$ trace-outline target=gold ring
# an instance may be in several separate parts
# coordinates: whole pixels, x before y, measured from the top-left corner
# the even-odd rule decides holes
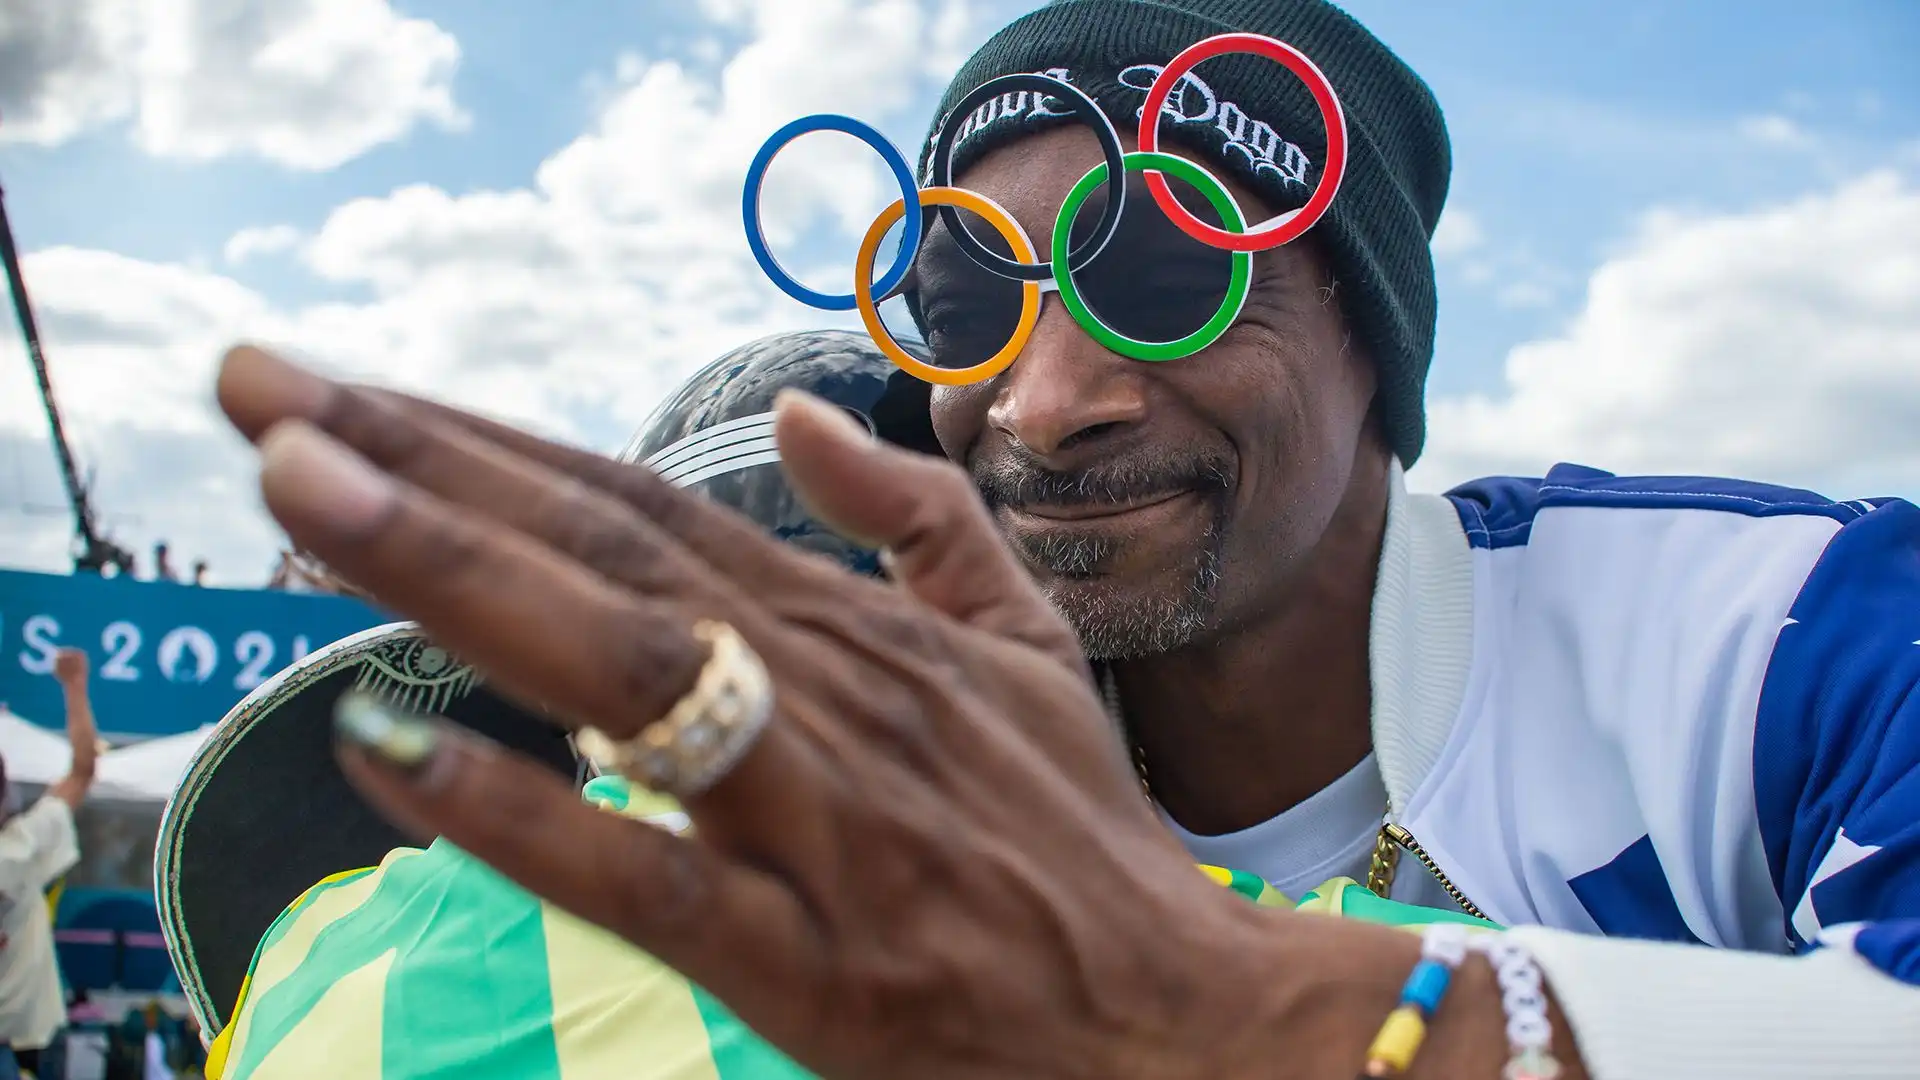
[[[683,800],[702,793],[726,775],[738,763],[772,719],[774,699],[772,680],[762,660],[731,626],[723,622],[703,620],[694,625],[693,636],[710,644],[710,655],[691,690],[662,717],[627,740],[615,740],[592,726],[577,732],[577,747],[602,770],[615,773],[647,788]]]

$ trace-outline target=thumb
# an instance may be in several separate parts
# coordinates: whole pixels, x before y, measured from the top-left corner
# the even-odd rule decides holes
[[[1085,666],[1076,637],[1038,590],[995,529],[970,480],[962,470],[945,460],[896,448],[873,437],[839,409],[810,394],[787,389],[776,400],[775,436],[783,467],[793,487],[810,512],[848,539],[890,552],[892,577],[917,598],[963,623],[1037,647],[1075,666]]]

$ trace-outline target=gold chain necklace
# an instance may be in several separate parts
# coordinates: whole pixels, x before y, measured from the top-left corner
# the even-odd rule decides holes
[[[1401,848],[1390,836],[1390,822],[1384,820],[1392,814],[1390,804],[1376,835],[1368,871],[1366,886],[1371,893],[1388,900],[1396,874]],[[1132,745],[1134,767],[1144,796],[1151,805],[1156,805],[1152,792],[1144,749],[1137,740],[1131,739],[1126,729],[1116,681],[1109,668],[1102,668],[1100,673],[1101,691],[1106,710],[1120,735]]]

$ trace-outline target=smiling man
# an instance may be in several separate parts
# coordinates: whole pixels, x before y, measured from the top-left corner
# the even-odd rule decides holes
[[[1256,257],[1253,289],[1237,323],[1219,343],[1186,360],[1141,364],[1110,353],[1052,304],[1018,362],[996,379],[934,394],[934,425],[949,454],[967,465],[1004,532],[1118,687],[1156,798],[1194,844],[1266,822],[1331,785],[1346,813],[1337,852],[1326,848],[1325,829],[1274,838],[1252,867],[1297,891],[1331,860],[1366,867],[1388,794],[1369,755],[1370,614],[1390,496],[1425,440],[1421,390],[1432,345],[1434,290],[1426,238],[1444,203],[1450,157],[1439,109],[1418,79],[1351,19],[1320,3],[1156,5],[1083,1],[1049,6],[1001,31],[954,79],[941,115],[966,91],[998,75],[1034,69],[1064,78],[1099,100],[1117,128],[1130,130],[1158,65],[1187,44],[1226,30],[1263,32],[1295,44],[1326,69],[1341,93],[1355,145],[1347,179],[1327,218],[1301,241]],[[1252,222],[1302,204],[1318,178],[1274,163],[1319,161],[1319,117],[1303,86],[1279,65],[1238,56],[1203,64],[1168,101],[1165,136],[1224,176]],[[1152,204],[1139,174],[1130,174],[1128,207],[1114,240],[1074,277],[1094,310],[1130,337],[1162,341],[1193,331],[1214,312],[1227,288],[1229,256],[1189,238]],[[1044,240],[1067,188],[1102,158],[1096,137],[1062,110],[1028,96],[975,111],[954,151],[958,183],[993,197]],[[937,363],[974,364],[1006,338],[1019,287],[972,262],[943,225],[932,232],[919,261],[913,305]],[[1088,232],[1098,214],[1092,205],[1076,220]]]
[[[774,386],[727,362],[729,387],[677,398],[699,430],[666,435],[651,468],[620,465],[433,405],[337,384],[245,347],[222,364],[221,406],[262,452],[262,495],[291,538],[556,723],[593,728],[596,759],[679,800],[694,828],[677,836],[583,806],[573,786],[471,736],[366,697],[335,713],[343,775],[390,820],[446,840],[487,897],[512,897],[525,919],[477,916],[453,959],[385,947],[405,892],[366,909],[297,907],[258,957],[230,1080],[267,1052],[303,1071],[330,1064],[292,1043],[245,1042],[300,1018],[386,1076],[531,1074],[500,1051],[536,1053],[556,1076],[566,1030],[589,1035],[608,1075],[973,1079],[1372,1076],[1732,1080],[1912,1076],[1920,1034],[1920,508],[1707,479],[1628,479],[1577,468],[1414,497],[1401,477],[1420,452],[1435,295],[1427,246],[1449,175],[1440,111],[1420,81],[1355,22],[1318,0],[1074,0],[1015,21],[964,66],[943,108],[1000,73],[1047,71],[1084,89],[1124,129],[1154,68],[1197,40],[1230,29],[1276,36],[1315,58],[1344,99],[1355,154],[1339,199],[1306,241],[1256,259],[1252,298],[1219,344],[1183,361],[1144,364],[1112,354],[1051,305],[1013,366],[985,384],[936,392],[929,420],[952,465],[892,447],[817,398],[784,395],[735,417],[712,407]],[[1225,175],[1256,221],[1302,203],[1325,153],[1306,95],[1270,64],[1206,65],[1172,103],[1165,136]],[[1142,196],[1076,282],[1093,308],[1126,335],[1165,341],[1212,318],[1228,260],[1183,241]],[[1098,156],[1058,102],[1026,93],[965,110],[956,171],[1043,238],[1065,190]],[[1013,286],[980,270],[943,225],[921,255],[911,298],[936,362],[963,367],[1000,347]],[[794,521],[753,521],[670,485],[773,450],[797,500],[831,533],[890,553],[885,583],[778,544]],[[569,955],[493,948],[486,934],[532,926],[534,905],[508,879],[685,975],[646,980],[611,941]],[[355,1025],[326,1024],[337,948],[390,995]],[[1331,878],[1344,920],[1302,915],[1294,897]],[[1141,775],[1130,777],[1088,675],[1097,674]],[[1515,930],[1429,928],[1418,938],[1373,924],[1469,923],[1478,913]],[[620,1013],[578,1009],[585,991],[625,997]],[[399,1018],[432,1035],[374,1043]]]
[[[1419,78],[1353,19],[1319,0],[1065,0],[1018,19],[986,43],[951,81],[940,116],[989,78],[1042,72],[1088,93],[1122,133],[1132,131],[1160,66],[1193,42],[1231,30],[1273,36],[1301,50],[1327,74],[1345,106],[1351,158],[1332,210],[1303,240],[1257,256],[1244,314],[1218,343],[1188,359],[1147,364],[1110,352],[1051,300],[1018,361],[991,381],[934,390],[934,426],[948,454],[968,467],[1001,529],[1094,660],[1152,799],[1196,859],[1251,870],[1292,894],[1341,873],[1399,900],[1464,909],[1526,930],[1595,1076],[1891,1075],[1911,1068],[1912,1037],[1837,1046],[1832,1031],[1920,1022],[1920,512],[1899,499],[1840,503],[1806,492],[1713,478],[1629,478],[1563,465],[1543,479],[1489,478],[1440,497],[1407,494],[1401,472],[1420,457],[1436,298],[1428,242],[1447,195],[1451,154],[1439,105]],[[1178,84],[1160,118],[1161,138],[1225,178],[1251,224],[1301,206],[1320,179],[1327,138],[1305,85],[1277,63],[1240,55],[1206,62]],[[1120,232],[1073,277],[1097,315],[1134,339],[1169,341],[1204,324],[1226,290],[1229,257],[1176,229],[1133,173]],[[954,118],[953,181],[1003,204],[1045,250],[1064,194],[1103,157],[1097,137],[1061,100],[1013,92]],[[963,253],[948,222],[933,228],[919,258],[910,305],[939,365],[964,368],[992,354],[1013,327],[1019,288]],[[1792,962],[1689,948],[1702,944],[1753,953],[1820,953]],[[1097,200],[1075,219],[1076,250],[1099,216]],[[1599,940],[1599,935],[1669,942],[1660,948]]]

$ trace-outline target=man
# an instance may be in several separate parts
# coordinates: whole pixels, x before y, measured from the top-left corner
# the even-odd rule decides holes
[[[80,860],[74,815],[93,782],[98,737],[87,691],[88,663],[84,652],[66,647],[56,652],[54,672],[65,695],[67,736],[72,749],[72,763],[67,775],[51,785],[33,806],[0,824],[0,1080],[18,1075],[19,1058],[37,1056],[64,1023],[65,1011],[45,889]],[[0,764],[0,801],[5,795],[4,770]]]
[[[1102,349],[1061,310],[1048,310],[1019,361],[991,382],[934,391],[933,421],[948,454],[968,466],[1003,532],[1101,667],[1122,711],[1143,777],[1176,834],[1197,857],[1254,871],[1288,891],[1344,871],[1418,903],[1462,906],[1500,922],[1774,953],[1804,951],[1839,925],[1885,919],[1855,943],[1886,974],[1919,980],[1920,864],[1920,511],[1895,499],[1840,504],[1808,493],[1720,479],[1628,478],[1562,465],[1542,480],[1492,477],[1438,498],[1407,495],[1400,474],[1420,456],[1436,294],[1427,243],[1446,197],[1450,155],[1440,109],[1420,80],[1356,22],[1319,0],[1068,0],[1038,10],[995,35],[955,76],[940,109],[996,75],[1047,71],[1089,93],[1129,133],[1159,66],[1188,44],[1226,30],[1272,35],[1302,50],[1328,73],[1345,106],[1353,156],[1332,212],[1300,242],[1257,257],[1255,290],[1238,325],[1202,355],[1168,364],[1135,363]],[[1851,959],[1816,957],[1803,972],[1738,981],[1740,968],[1688,948],[1627,949],[1576,936],[1533,940],[1595,1075],[1681,1075],[1694,1055],[1726,1061],[1749,1036],[1737,1017],[1803,1001],[1805,1075],[1820,1074],[1827,1023],[1920,994]],[[1229,177],[1251,223],[1301,205],[1317,179],[1325,136],[1300,82],[1280,65],[1243,58],[1204,65],[1169,100],[1163,135]],[[957,145],[957,184],[1000,200],[1036,238],[1046,238],[1064,190],[1101,157],[1091,130],[1026,94],[983,107]],[[933,353],[969,363],[973,328],[1004,326],[1004,297],[940,229],[922,250],[916,306]],[[1138,190],[1126,213],[1155,219],[1156,233],[1100,256],[1134,268],[1138,303],[1179,310],[1190,249]]]
[[[157,542],[154,547],[154,581],[178,582],[178,576],[171,563],[169,545],[165,542]]]
[[[1630,480],[1563,466],[1544,480],[1488,480],[1439,499],[1408,496],[1399,469],[1418,458],[1433,306],[1428,239],[1443,202],[1448,154],[1437,108],[1418,79],[1350,18],[1315,0],[1073,0],[1016,20],[965,65],[946,101],[1005,71],[1053,71],[1092,95],[1124,130],[1156,65],[1212,33],[1250,30],[1291,42],[1326,71],[1345,104],[1353,158],[1340,196],[1307,241],[1258,259],[1255,293],[1236,328],[1200,357],[1149,366],[1105,352],[1051,305],[1019,360],[992,382],[935,393],[933,424],[948,454],[966,463],[1006,537],[1098,664],[1155,804],[1191,853],[1234,849],[1233,863],[1285,883],[1344,868],[1394,896],[1482,910],[1539,958],[1555,1009],[1557,1065],[1507,1076],[1908,1076],[1919,1049],[1920,842],[1920,509],[1895,499],[1852,504],[1731,481]],[[439,830],[521,883],[644,946],[715,993],[774,1043],[826,1076],[1307,1076],[1354,1069],[1415,957],[1383,931],[1230,910],[1181,877],[1066,681],[1080,669],[940,470],[856,443],[810,403],[789,402],[776,433],[791,478],[822,517],[894,550],[903,599],[783,559],[648,479],[430,407],[379,399],[240,351],[221,377],[228,415],[263,448],[267,502],[291,535],[484,667],[620,739],[670,731],[718,657],[696,628],[735,627],[778,690],[755,695],[754,747],[693,792],[694,841],[667,843],[591,819],[471,740],[394,720],[411,752],[395,755],[349,726],[354,780],[393,817]],[[1279,71],[1244,62],[1190,81],[1165,136],[1229,177],[1254,221],[1299,205],[1318,173],[1317,114]],[[994,198],[1043,239],[1063,190],[1099,159],[1092,139],[1031,94],[983,106],[959,148],[958,183]],[[1152,216],[1133,215],[1099,309],[1169,330],[1204,303],[1205,252],[1160,249]],[[1005,289],[959,261],[936,228],[916,268],[916,307],[937,362],[974,363]],[[1497,1076],[1505,1005],[1490,969],[1469,960],[1410,1076]],[[456,556],[460,573],[422,576]]]

